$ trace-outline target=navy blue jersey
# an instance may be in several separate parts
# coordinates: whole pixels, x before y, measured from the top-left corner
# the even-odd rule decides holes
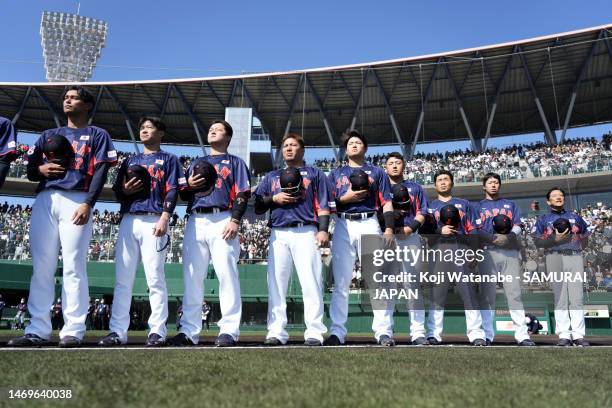
[[[472,206],[468,200],[453,197],[448,201],[442,201],[438,199],[435,199],[428,204],[428,212],[435,217],[439,228],[443,227],[443,225],[440,221],[440,210],[447,205],[454,205],[459,211],[461,222],[460,227],[456,230],[458,235],[474,233],[475,229],[474,225],[475,223],[475,215]]]
[[[512,221],[513,226],[521,226],[520,211],[518,206],[512,201],[502,198],[494,200],[488,199],[484,199],[474,205],[476,219],[475,224],[476,228],[483,231],[491,234],[495,233],[493,226],[493,218],[498,215],[501,214],[508,216]]]
[[[131,156],[124,160],[119,171],[117,179],[115,183],[114,189],[118,191],[123,188],[124,178],[128,168],[132,165],[140,165],[146,169],[151,177],[151,186],[148,198],[130,200],[125,200],[121,202],[121,213],[148,212],[161,214],[165,208],[174,207],[173,203],[164,203],[167,197],[176,200],[176,194],[178,190],[178,180],[182,173],[179,160],[176,155],[161,150],[157,152],[149,154],[139,154]]]
[[[391,191],[390,182],[387,175],[382,168],[365,163],[362,167],[356,167],[344,166],[331,171],[328,177],[333,189],[336,209],[337,213],[360,213],[371,212],[381,210],[384,205],[391,200]],[[347,192],[350,186],[349,176],[356,170],[363,170],[368,176],[370,184],[368,197],[363,202],[341,204],[338,199]]]
[[[403,211],[403,216],[395,226],[409,226],[412,222],[417,214],[426,215],[428,211],[428,204],[427,199],[421,186],[413,181],[405,180],[400,183],[407,188],[411,201],[411,206],[410,211]]]
[[[227,154],[205,156],[204,159],[215,167],[218,177],[215,186],[210,194],[205,196],[195,196],[191,198],[188,204],[189,212],[199,208],[206,208],[215,207],[225,209],[231,209],[238,193],[245,191],[250,191],[250,173],[244,161],[236,156],[226,153]],[[184,190],[189,188],[187,180],[192,172],[192,168],[196,160],[194,160],[186,172],[184,178],[179,179],[179,187]]]
[[[313,223],[317,222],[318,210],[325,210],[330,211],[330,202],[332,194],[330,186],[326,176],[321,170],[308,166],[299,168],[302,178],[302,186],[301,197],[297,202],[281,206],[274,205],[271,209],[270,224],[271,227],[285,227],[297,222],[308,223]],[[281,170],[275,170],[266,175],[255,191],[255,195],[261,197],[268,196],[272,196],[281,192],[280,179]]]
[[[28,152],[28,161],[43,164],[47,163],[47,159],[43,156],[42,150],[45,139],[52,135],[61,135],[68,139],[75,153],[75,157],[63,178],[41,181],[37,191],[48,188],[67,190],[89,191],[89,186],[97,163],[106,162],[114,165],[117,161],[117,154],[109,134],[103,129],[93,126],[89,126],[85,128],[74,128],[62,127],[44,131]]]
[[[17,151],[17,134],[13,125],[11,121],[3,117],[0,117],[0,157],[6,156],[7,154],[16,153]]]
[[[555,233],[553,223],[560,218],[565,218],[570,222],[571,228],[571,240],[568,242],[556,245],[548,250],[574,250],[578,251],[582,250],[581,239],[589,235],[588,226],[581,216],[565,210],[558,212],[550,210],[552,212],[539,216],[532,231],[535,238],[545,239]]]

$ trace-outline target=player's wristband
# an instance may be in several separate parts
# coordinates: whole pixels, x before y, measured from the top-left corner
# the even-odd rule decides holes
[[[248,191],[243,191],[238,193],[233,205],[231,217],[237,220],[241,220],[247,209],[248,201],[250,197],[250,190]]]
[[[329,225],[330,219],[330,215],[320,215],[318,221],[318,231],[321,232],[328,232]]]
[[[550,248],[556,245],[555,239],[554,235],[552,235],[547,238],[543,239],[538,239],[534,240],[536,247],[543,248],[545,249]]]
[[[422,223],[415,219],[413,219],[413,221],[408,225],[411,229],[414,232],[418,230],[422,225]]]
[[[383,217],[385,225],[385,229],[389,228],[393,230],[395,226],[395,221],[394,212],[392,211],[385,211],[387,212],[383,212]]]

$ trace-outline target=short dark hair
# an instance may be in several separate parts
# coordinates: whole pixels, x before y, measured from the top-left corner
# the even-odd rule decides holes
[[[562,188],[558,187],[555,186],[548,190],[548,191],[546,194],[546,199],[549,200],[550,198],[551,193],[554,191],[559,191],[563,194],[564,198],[566,195],[565,191]]]
[[[211,127],[215,124],[222,124],[224,127],[226,132],[231,139],[233,135],[233,129],[232,127],[227,121],[223,120],[213,120],[210,126]]]
[[[366,140],[357,130],[353,129],[348,129],[344,132],[343,136],[343,140],[342,140],[344,148],[346,149],[348,142],[352,137],[356,137],[360,139],[364,145],[364,146],[367,150],[368,145]]]
[[[434,178],[434,183],[436,182],[438,177],[442,175],[446,175],[450,178],[452,183],[454,184],[454,178],[453,174],[449,171],[445,169],[444,169],[435,173]]]
[[[501,178],[499,174],[493,172],[489,172],[483,176],[482,182],[483,186],[485,185],[487,181],[491,178],[496,178],[499,183],[501,186]]]
[[[386,163],[389,159],[394,158],[404,161],[404,158],[401,153],[397,152],[392,152],[388,154],[385,159],[385,161]]]
[[[303,150],[305,148],[304,141],[303,137],[300,135],[296,133],[289,133],[285,135],[284,135],[281,141],[282,146],[287,139],[295,139]]]
[[[140,128],[144,123],[148,121],[152,123],[155,128],[160,131],[165,131],[166,127],[164,123],[159,117],[151,116],[145,116],[141,117],[138,123],[138,127],[140,130]]]
[[[62,103],[67,93],[70,91],[77,91],[80,100],[81,100],[85,103],[92,103],[92,110],[95,103],[95,98],[92,93],[89,92],[85,87],[78,85],[73,85],[66,87],[61,97]]]

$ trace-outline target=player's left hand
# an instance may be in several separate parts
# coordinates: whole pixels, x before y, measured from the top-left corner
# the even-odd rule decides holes
[[[316,243],[319,248],[323,248],[328,246],[329,244],[329,236],[328,232],[324,231],[318,231],[315,237]]]
[[[168,225],[169,216],[165,214],[168,214],[166,213],[162,213],[159,220],[153,229],[153,235],[157,237],[161,237],[165,235],[167,231]]]
[[[395,245],[395,237],[392,229],[391,228],[387,228],[384,233],[383,235],[383,239],[385,247],[389,248],[393,248]]]
[[[74,225],[84,225],[88,222],[90,215],[91,207],[86,203],[81,203],[77,208],[73,214],[71,221],[72,221]]]
[[[410,226],[406,226],[404,227],[403,228],[403,234],[406,236],[410,236],[413,232],[412,228],[408,227]]]
[[[235,238],[237,236],[239,227],[237,223],[231,221],[226,224],[226,225],[222,233],[222,238],[225,240],[231,240]]]

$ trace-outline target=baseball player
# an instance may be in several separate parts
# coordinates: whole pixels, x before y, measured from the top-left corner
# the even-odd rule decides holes
[[[61,298],[58,298],[55,304],[54,302],[51,311],[52,330],[59,330],[63,326],[62,317],[62,311]]]
[[[367,149],[367,141],[357,130],[348,130],[344,137],[344,145],[348,159],[348,165],[333,170],[328,177],[333,189],[337,216],[332,242],[332,264],[334,287],[330,309],[330,317],[332,321],[331,333],[324,345],[335,346],[344,345],[347,332],[345,325],[348,315],[348,298],[353,269],[357,258],[361,259],[361,236],[365,234],[375,234],[379,236],[382,232],[375,213],[382,209],[385,227],[383,236],[386,246],[394,245],[394,218],[389,179],[380,167],[365,163],[365,156]],[[389,324],[392,311],[373,308],[373,330],[378,344],[389,346],[394,344],[392,330]]]
[[[269,172],[255,191],[255,212],[260,214],[270,210],[269,224],[271,228],[268,261],[268,331],[264,344],[270,346],[283,345],[287,343],[289,336],[285,328],[287,323],[286,306],[286,295],[290,276],[295,265],[303,295],[305,331],[304,336],[306,346],[321,346],[327,329],[323,323],[324,306],[323,301],[322,262],[319,248],[327,246],[329,242],[328,228],[330,217],[329,201],[331,192],[326,176],[321,170],[304,165],[304,142],[302,136],[295,134],[286,134],[282,140],[282,154],[288,168]]]
[[[20,302],[16,307],[17,311],[15,318],[14,317],[15,323],[15,329],[19,330],[23,330],[25,326],[25,321],[26,315],[28,312],[28,306],[26,302],[25,298],[22,298]]]
[[[51,324],[49,311],[54,299],[55,282],[54,278],[60,246],[62,250],[63,268],[62,298],[64,325],[60,333],[59,347],[79,347],[86,329],[85,324],[88,306],[88,281],[86,271],[86,259],[92,231],[92,221],[91,212],[103,187],[109,167],[116,163],[117,155],[109,134],[103,129],[88,125],[88,114],[94,104],[94,97],[82,86],[69,86],[63,94],[63,110],[68,120],[68,126],[45,131],[28,152],[27,178],[32,181],[40,181],[31,216],[30,239],[33,267],[28,304],[31,316],[31,323],[26,330],[26,335],[9,341],[9,346],[36,346],[48,343],[51,333]]]
[[[428,203],[428,212],[433,215],[438,225],[437,234],[441,235],[432,245],[432,249],[444,251],[450,250],[456,253],[465,247],[465,236],[474,232],[474,217],[469,201],[451,196],[454,183],[453,174],[446,170],[442,170],[434,175],[434,180],[437,198]],[[475,346],[485,346],[486,342],[480,314],[478,301],[473,284],[459,281],[455,285],[463,301],[467,328],[467,336],[471,344]],[[442,341],[444,310],[448,290],[451,284],[448,280],[435,284],[433,288],[433,296],[430,306],[428,320],[428,342],[432,345],[439,345]],[[465,265],[459,265],[453,260],[449,262],[439,257],[430,260],[431,273],[443,272],[465,273]]]
[[[6,118],[0,116],[0,190],[3,185],[10,168],[10,164],[17,156],[17,134],[12,122]]]
[[[129,328],[132,290],[138,263],[142,260],[148,287],[151,312],[148,322],[150,331],[145,346],[164,346],[166,338],[166,323],[168,316],[168,305],[164,266],[169,243],[168,224],[174,210],[178,196],[178,181],[181,171],[179,160],[175,155],[161,150],[160,145],[165,132],[165,124],[157,117],[144,117],[139,120],[140,138],[144,146],[143,153],[131,156],[124,160],[119,171],[113,188],[117,198],[121,205],[120,212],[122,216],[116,247],[116,282],[114,290],[113,311],[109,326],[110,333],[98,342],[102,346],[113,346],[127,343],[127,333]]]
[[[556,186],[547,191],[546,198],[551,212],[539,216],[533,229],[534,240],[537,247],[544,248],[546,256],[546,269],[550,273],[572,272],[576,274],[583,274],[584,268],[582,249],[587,246],[589,231],[586,223],[578,214],[564,210],[565,198],[565,192]],[[579,280],[562,279],[562,281],[553,281],[553,289],[555,301],[555,310],[554,310],[556,329],[559,339],[558,346],[568,347],[572,345],[586,347],[590,345],[585,337],[585,324],[583,302],[583,283]]]
[[[475,224],[484,244],[484,260],[478,264],[481,275],[495,275],[500,274],[506,277],[512,277],[512,281],[504,281],[503,286],[514,327],[514,335],[517,342],[520,346],[535,346],[528,333],[523,305],[521,297],[520,274],[521,268],[518,237],[521,233],[521,223],[519,207],[512,201],[500,197],[501,179],[497,173],[487,173],[483,178],[483,189],[486,197],[474,207],[476,218]],[[489,345],[493,342],[495,333],[494,322],[497,284],[493,282],[482,282],[480,286],[480,300],[482,324],[485,332],[486,341]]]
[[[395,235],[398,248],[407,248],[414,253],[422,247],[421,241],[418,231],[425,220],[428,206],[426,197],[422,188],[419,184],[404,179],[405,160],[399,152],[393,152],[386,157],[385,170],[390,180],[392,192],[392,200],[395,216]],[[407,284],[408,288],[418,290],[418,298],[409,300],[410,333],[412,345],[427,345],[425,326],[424,298],[418,277],[415,282]],[[401,264],[401,271],[420,277],[421,266],[420,262],[413,263],[406,261]],[[391,319],[387,331],[393,331],[393,320],[394,302],[391,302],[390,307]]]
[[[239,278],[237,264],[240,252],[240,245],[237,233],[242,218],[247,208],[247,203],[250,196],[250,174],[245,162],[236,156],[226,153],[233,133],[231,125],[224,120],[215,120],[209,128],[208,141],[211,147],[211,155],[195,160],[188,169],[184,177],[179,180],[182,195],[188,202],[188,211],[190,215],[186,227],[183,242],[183,263],[184,283],[183,312],[181,332],[172,339],[172,345],[185,346],[197,344],[202,327],[201,315],[204,289],[203,284],[211,259],[216,274],[219,280],[219,290],[221,318],[218,322],[220,333],[214,344],[219,347],[235,346],[239,336],[239,327],[241,319],[241,302]],[[214,166],[214,184],[207,186],[212,177],[201,176],[198,169],[205,170],[206,166]]]

